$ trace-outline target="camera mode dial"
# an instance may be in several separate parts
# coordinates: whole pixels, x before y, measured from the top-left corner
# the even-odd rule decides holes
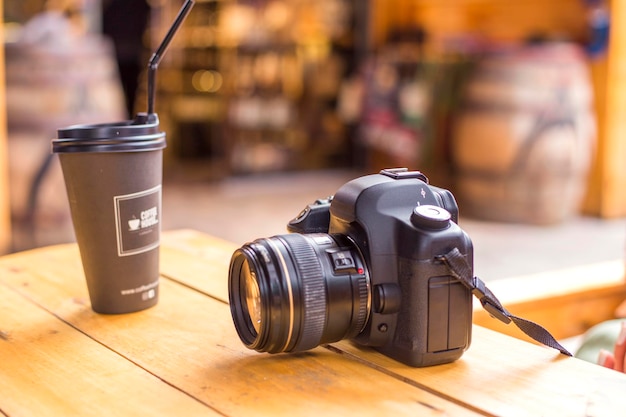
[[[432,205],[421,205],[416,207],[415,207],[411,215],[411,222],[415,227],[439,230],[447,228],[451,219],[451,214],[446,209]]]

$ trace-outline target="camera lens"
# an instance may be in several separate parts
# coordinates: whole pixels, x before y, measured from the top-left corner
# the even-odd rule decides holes
[[[247,347],[262,352],[276,353],[308,350],[324,343],[328,343],[355,336],[363,330],[369,315],[371,304],[370,282],[365,263],[356,245],[345,236],[322,234],[288,234],[255,240],[238,249],[232,256],[229,274],[229,297],[232,316],[238,335]]]
[[[256,279],[256,274],[249,267],[247,261],[244,261],[244,264],[242,268],[242,278],[243,292],[245,295],[247,314],[249,315],[252,326],[257,333],[260,331],[261,313],[261,306],[260,291]]]

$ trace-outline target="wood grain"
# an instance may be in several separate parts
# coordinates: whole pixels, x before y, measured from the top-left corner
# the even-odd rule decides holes
[[[561,355],[552,350],[524,342],[514,343],[499,333],[475,325],[471,348],[457,362],[429,368],[410,368],[399,365],[387,357],[372,350],[365,350],[345,341],[338,345],[338,349],[401,377],[418,386],[426,386],[440,394],[462,399],[479,406],[490,415],[509,416],[581,416],[585,415],[604,416],[612,415],[626,407],[626,399],[623,394],[626,384],[626,376],[590,363]]]
[[[472,345],[460,360],[454,363],[430,368],[410,368],[396,362],[372,350],[358,347],[347,341],[333,344],[330,348],[416,386],[425,388],[445,398],[461,402],[491,415],[584,415],[585,410],[597,409],[610,410],[614,407],[626,407],[626,401],[621,394],[607,402],[604,398],[604,382],[614,377],[619,378],[618,387],[626,388],[626,377],[573,358],[567,358],[550,349],[523,342],[509,346],[510,340],[498,333],[475,326]],[[560,324],[559,329],[566,327],[570,319],[575,326],[580,324],[579,316],[567,317],[570,313],[585,311],[580,306],[587,291],[592,291],[588,297],[598,307],[605,299],[599,295],[615,297],[624,292],[624,271],[622,262],[609,262],[600,264],[508,279],[492,288],[519,311],[521,305],[528,308],[519,313],[544,325],[551,330],[554,325]],[[197,275],[185,272],[203,260],[190,258],[184,261],[185,242],[193,242],[188,253],[208,259],[228,259],[235,245],[215,246],[215,239],[190,231],[183,231],[169,237],[178,242],[167,241],[181,251],[182,269],[169,271],[188,285],[202,288]],[[498,321],[478,313],[480,322],[499,323]],[[503,326],[518,337],[524,334],[512,326]],[[196,244],[205,249],[203,255],[193,248]],[[607,390],[620,390],[611,385]],[[213,273],[220,274],[217,266]],[[533,398],[540,391],[540,398]],[[588,380],[586,375],[595,375]],[[595,311],[596,318],[601,316]]]
[[[475,325],[472,345],[458,362],[426,368],[409,368],[371,349],[359,347],[346,340],[303,353],[270,355],[247,350],[236,335],[224,293],[229,259],[235,245],[192,231],[164,232],[161,251],[163,276],[158,306],[140,312],[122,315],[100,315],[91,311],[77,248],[73,243],[0,257],[0,362],[7,371],[0,374],[0,411],[10,416],[79,414],[84,415],[164,415],[191,415],[216,412],[223,415],[400,415],[455,415],[558,416],[608,415],[626,407],[626,376]]]
[[[106,404],[114,398],[124,400],[115,402],[115,415],[163,415],[207,416],[217,414],[187,394],[162,382],[159,378],[85,335],[4,285],[0,283],[0,391],[0,414],[4,413],[8,416],[33,415],[97,416],[104,415],[101,405]]]
[[[348,360],[330,350],[320,347],[308,353],[289,355],[262,355],[244,348],[236,335],[227,304],[169,279],[161,279],[161,297],[157,306],[141,312],[114,316],[98,315],[91,311],[75,245],[62,245],[10,256],[0,262],[0,282],[16,290],[25,299],[49,312],[47,316],[50,321],[57,317],[93,340],[162,380],[167,384],[226,415],[329,415],[345,414],[354,409],[362,415],[476,415],[475,411],[408,384],[397,378],[375,371],[357,361]],[[211,263],[190,254],[180,265],[183,281],[190,267],[211,270]],[[26,389],[17,401],[23,403],[30,394]],[[163,245],[164,260],[168,259],[168,246]],[[85,348],[86,361],[92,354]],[[209,274],[206,279],[219,279]],[[226,271],[222,270],[220,276],[225,278]],[[48,265],[39,269],[33,265]]]

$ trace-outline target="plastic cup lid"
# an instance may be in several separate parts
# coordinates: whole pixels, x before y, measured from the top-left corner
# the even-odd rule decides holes
[[[130,152],[158,150],[166,147],[165,133],[160,131],[158,118],[155,113],[150,115],[139,114],[135,119],[116,123],[109,123],[86,125],[75,125],[57,130],[58,137],[52,141],[52,153],[99,152]]]

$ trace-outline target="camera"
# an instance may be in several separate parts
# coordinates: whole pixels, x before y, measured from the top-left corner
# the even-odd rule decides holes
[[[452,275],[440,256],[456,248],[473,271],[473,247],[470,238],[458,225],[458,206],[450,191],[430,185],[426,176],[418,171],[396,168],[357,178],[346,183],[331,197],[320,199],[310,204],[287,225],[289,233],[255,240],[236,250],[231,259],[229,271],[229,302],[235,327],[242,342],[250,349],[272,353],[305,351],[320,345],[348,339],[358,344],[371,347],[395,360],[411,366],[421,367],[451,362],[459,358],[470,345],[472,321],[472,291]]]

